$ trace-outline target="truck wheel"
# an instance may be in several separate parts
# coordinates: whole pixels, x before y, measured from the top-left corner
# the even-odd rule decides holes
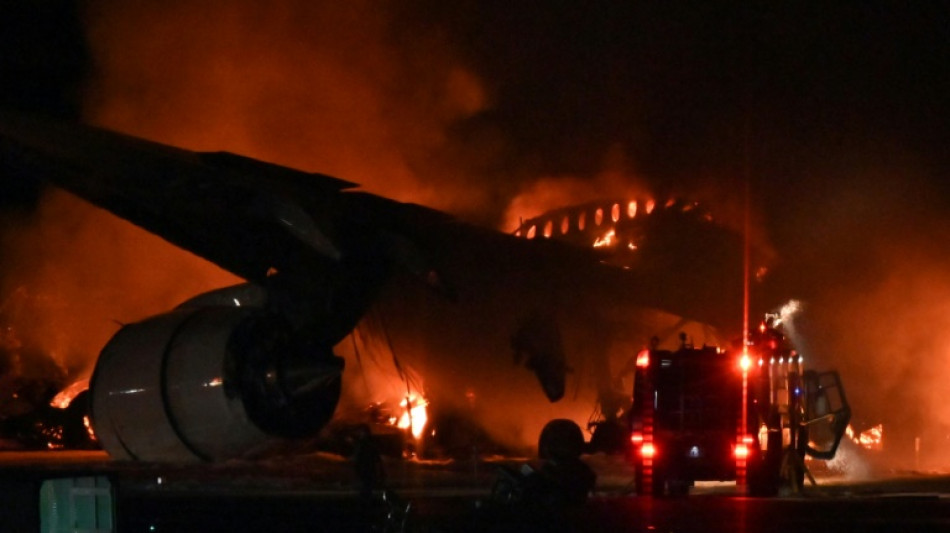
[[[796,491],[800,493],[804,488],[805,470],[802,466],[796,465],[795,472],[795,477],[794,481],[796,485]]]
[[[644,484],[644,475],[642,462],[635,460],[634,465],[634,472],[635,494],[638,496],[643,496],[649,493]]]
[[[748,466],[747,476],[748,482],[748,492],[750,496],[759,497],[768,497],[775,496],[778,492],[778,481],[771,471],[768,467],[768,462],[761,458]]]
[[[665,496],[666,482],[664,478],[663,478],[661,474],[655,472],[653,478],[652,482],[652,486],[650,489],[650,494],[654,497],[659,498]]]
[[[680,479],[671,479],[667,481],[667,487],[670,497],[684,497],[688,496],[690,484],[688,481]]]
[[[756,459],[752,460],[748,466],[748,471],[749,494],[758,497],[769,497],[777,495],[779,490],[783,458],[782,446],[782,437],[780,431],[768,431],[766,450],[758,455]]]
[[[654,464],[651,492],[652,496],[657,497],[662,497],[666,495],[667,489],[667,476],[665,470]]]
[[[796,468],[795,477],[795,481],[798,491],[804,490],[805,470],[806,469],[804,461],[807,452],[808,432],[807,426],[799,429],[798,444],[796,447],[796,452],[798,456],[798,468]]]

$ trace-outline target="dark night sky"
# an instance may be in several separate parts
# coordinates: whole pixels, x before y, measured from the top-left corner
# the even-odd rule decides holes
[[[79,115],[80,102],[79,92],[82,81],[91,63],[79,20],[78,8],[71,1],[45,1],[36,3],[4,2],[0,8],[0,106],[76,119]],[[0,208],[30,206],[36,201],[37,191],[36,184],[5,180],[0,189]]]
[[[655,190],[685,190],[702,180],[735,180],[749,168],[758,202],[805,211],[816,196],[836,193],[835,181],[855,180],[847,186],[862,186],[862,178],[837,175],[818,178],[815,174],[866,159],[885,165],[913,165],[914,176],[892,176],[887,183],[866,184],[896,193],[910,186],[911,199],[946,207],[948,187],[942,173],[950,164],[944,145],[949,133],[950,17],[942,2],[913,8],[897,3],[863,3],[783,2],[741,7],[715,2],[634,2],[560,3],[542,8],[510,2],[443,2],[398,2],[392,9],[391,39],[400,47],[436,32],[481,79],[494,96],[492,106],[451,126],[448,134],[461,144],[476,142],[484,130],[502,130],[507,144],[504,163],[535,173],[593,175],[601,168],[606,150],[619,147]],[[75,117],[81,105],[81,89],[95,71],[76,1],[47,0],[33,3],[4,3],[0,47],[0,97],[5,104]],[[88,2],[82,5],[93,11],[101,2]]]
[[[942,2],[758,2],[739,7],[730,2],[553,2],[544,4],[475,0],[360,3],[341,18],[351,25],[365,15],[384,18],[382,42],[409,86],[386,89],[413,98],[425,93],[424,81],[436,65],[434,49],[475,75],[489,98],[473,112],[442,122],[445,142],[426,154],[429,160],[450,161],[491,198],[478,212],[463,208],[457,213],[473,220],[497,222],[507,202],[526,184],[546,175],[594,179],[612,153],[621,153],[629,171],[657,194],[697,193],[732,209],[740,205],[744,179],[749,179],[756,222],[762,224],[779,258],[771,285],[761,290],[761,306],[768,307],[792,296],[805,299],[808,343],[824,360],[833,360],[856,381],[872,381],[878,389],[855,392],[868,413],[877,396],[902,395],[899,379],[920,378],[909,366],[889,370],[867,352],[924,353],[940,362],[938,375],[950,376],[949,355],[937,347],[950,346],[950,305],[950,255],[944,250],[950,233],[950,150],[950,8]],[[68,0],[46,0],[38,2],[3,2],[0,25],[0,100],[3,104],[76,118],[85,102],[96,99],[97,78],[106,63],[87,39],[88,20],[123,5],[123,13],[144,12],[134,30],[147,36],[151,19],[162,19],[165,4],[141,0],[129,2],[89,1],[80,7]],[[3,184],[3,206],[27,206],[36,192],[23,184]],[[290,19],[301,19],[301,40],[308,41],[306,23],[326,13],[289,1]],[[345,38],[351,27],[332,37],[353,49],[353,58],[379,50]],[[420,179],[437,187],[447,186],[444,175],[418,164]],[[261,42],[253,16],[244,27],[249,47]],[[214,16],[202,25],[173,24],[160,27],[213,30]],[[229,11],[225,3],[206,2],[204,11]],[[334,45],[315,37],[311,49]],[[177,15],[186,3],[168,2]]]

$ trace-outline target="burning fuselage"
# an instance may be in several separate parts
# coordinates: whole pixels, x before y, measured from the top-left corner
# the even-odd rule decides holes
[[[92,415],[102,446],[119,458],[157,460],[218,459],[262,452],[269,440],[312,435],[327,423],[340,395],[348,400],[370,356],[392,362],[398,373],[396,398],[407,400],[408,418],[428,401],[430,411],[455,412],[479,422],[498,440],[521,446],[534,442],[542,425],[551,418],[571,418],[583,423],[597,404],[610,417],[622,406],[615,380],[618,368],[654,335],[686,330],[696,344],[720,340],[709,326],[727,328],[739,321],[739,237],[698,215],[694,204],[613,202],[573,217],[556,215],[518,237],[467,225],[439,212],[353,190],[353,184],[229,154],[191,152],[89,128],[3,116],[0,138],[6,172],[42,177],[245,278],[251,283],[197,298],[166,314],[123,327],[101,354],[92,382]],[[612,233],[613,246],[595,250],[586,232]],[[334,351],[350,361],[348,373]],[[364,392],[377,392],[380,387],[364,383]],[[573,238],[584,242],[584,247],[561,241]],[[414,371],[424,382],[410,383]]]
[[[721,330],[732,335],[741,315],[738,310],[740,241],[734,233],[713,223],[707,213],[692,204],[669,202],[655,208],[653,200],[643,200],[639,211],[631,207],[634,203],[606,201],[553,211],[524,223],[514,237],[453,223],[421,228],[417,242],[425,242],[426,255],[444,287],[440,292],[403,274],[390,279],[356,329],[357,342],[343,341],[337,350],[349,360],[364,359],[358,364],[348,363],[350,390],[361,390],[367,355],[379,360],[397,359],[400,365],[418,369],[432,411],[448,410],[476,420],[495,440],[520,449],[533,447],[543,425],[553,418],[571,418],[583,427],[594,414],[610,417],[629,405],[632,382],[620,379],[631,358],[656,335],[664,346],[676,346],[678,334],[685,331],[695,344],[725,344]],[[592,249],[596,236],[610,232],[622,239],[613,247]],[[400,379],[395,377],[392,395],[400,396]],[[626,241],[635,237],[640,244],[633,250]],[[546,238],[546,228],[556,228]]]

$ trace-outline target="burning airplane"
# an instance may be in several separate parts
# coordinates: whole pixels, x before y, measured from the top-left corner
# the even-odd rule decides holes
[[[300,171],[225,152],[193,152],[85,126],[6,115],[0,116],[0,166],[7,179],[34,178],[48,181],[230,271],[247,282],[200,295],[163,314],[122,327],[101,352],[91,382],[91,416],[98,441],[116,459],[159,461],[218,460],[264,454],[288,439],[313,437],[336,416],[366,399],[352,391],[392,387],[405,404],[392,412],[393,422],[420,437],[440,430],[425,419],[470,419],[499,442],[515,446],[535,441],[548,420],[569,418],[583,425],[597,405],[605,418],[617,415],[630,388],[617,384],[626,363],[655,334],[662,341],[684,331],[695,344],[721,343],[720,330],[733,333],[741,318],[741,241],[695,203],[642,199],[598,202],[551,212],[524,222],[512,235],[467,225],[442,212],[365,193],[355,184],[324,175]],[[365,367],[387,364],[399,378],[384,385],[366,381]]]

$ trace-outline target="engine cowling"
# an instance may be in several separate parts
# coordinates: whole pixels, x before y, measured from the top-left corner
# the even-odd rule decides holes
[[[331,418],[339,398],[343,360],[333,355],[331,348],[306,340],[278,313],[255,307],[223,306],[185,307],[122,328],[102,350],[91,383],[91,420],[101,445],[112,457],[121,460],[166,461],[220,460],[258,455],[286,440],[316,434]]]

